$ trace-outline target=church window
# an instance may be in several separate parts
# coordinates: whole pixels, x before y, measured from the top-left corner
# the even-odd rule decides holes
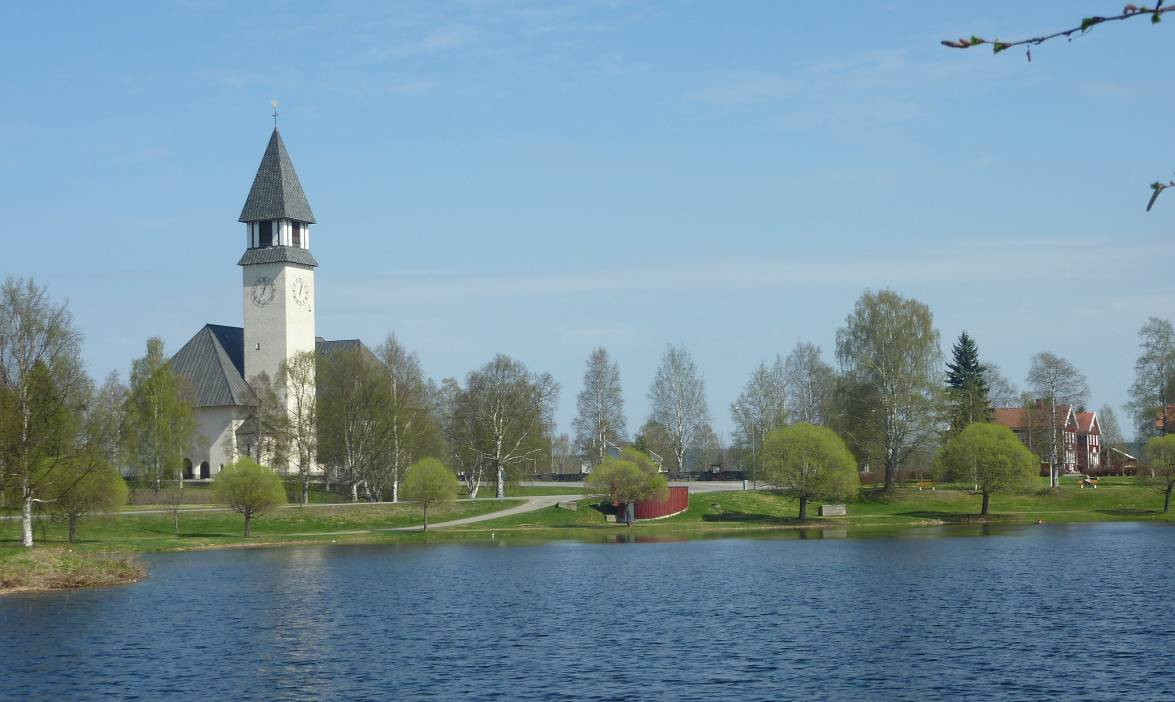
[[[291,226],[292,236],[292,246],[294,247],[301,248],[302,233],[302,229],[304,225],[300,222],[293,222]]]
[[[273,245],[273,222],[269,220],[258,222],[259,232],[259,247],[269,247]]]

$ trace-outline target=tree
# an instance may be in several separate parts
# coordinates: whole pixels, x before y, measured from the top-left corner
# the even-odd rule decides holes
[[[79,519],[96,511],[113,508],[128,503],[128,489],[125,481],[115,467],[107,465],[80,470],[76,476],[64,475],[67,484],[60,486],[60,496],[50,503],[50,510],[55,514],[65,519],[68,525],[68,541],[72,543],[76,541],[77,523]]]
[[[545,434],[550,428],[559,386],[549,374],[532,374],[525,365],[499,353],[481,369],[468,373],[465,389],[455,388],[450,415],[450,433],[457,443],[454,452],[464,471],[470,497],[474,497],[488,472],[496,480],[496,497],[504,498],[507,479],[513,474],[517,475],[534,458],[548,447]]]
[[[634,448],[651,456],[654,461],[658,463],[659,467],[663,467],[664,455],[671,455],[673,451],[672,439],[667,429],[654,420],[648,419],[634,438]]]
[[[709,423],[709,413],[705,396],[704,381],[690,352],[683,346],[670,345],[663,355],[648,396],[651,407],[651,419],[663,427],[668,433],[671,449],[676,460],[679,473],[685,471],[685,451],[691,447],[701,431]]]
[[[246,449],[245,454],[256,462],[270,466],[282,473],[286,472],[288,463],[288,418],[287,410],[278,393],[278,388],[267,372],[263,371],[249,378],[248,382],[253,392],[253,402],[248,408],[248,414],[245,420]]]
[[[618,458],[608,457],[592,470],[585,482],[585,487],[590,494],[608,497],[614,506],[624,506],[626,524],[631,527],[627,506],[632,503],[648,500],[665,500],[668,495],[668,484],[664,476],[660,474],[653,460],[641,451],[628,446]]]
[[[985,378],[988,385],[988,398],[992,408],[1007,408],[1019,406],[1021,399],[1021,393],[1014,384],[1003,375],[997,365],[990,363],[983,364]]]
[[[1135,363],[1135,379],[1130,389],[1131,399],[1129,406],[1134,418],[1138,437],[1145,437],[1175,433],[1175,417],[1169,416],[1172,404],[1175,400],[1175,329],[1169,321],[1150,316],[1139,332],[1140,344],[1140,354]]]
[[[799,521],[807,520],[807,503],[814,499],[840,499],[853,497],[859,488],[856,460],[840,437],[829,428],[803,423],[775,429],[766,438],[763,454],[764,478],[783,493],[799,500]]]
[[[951,438],[941,450],[938,457],[939,474],[944,480],[974,484],[976,492],[982,495],[981,515],[988,516],[990,497],[993,493],[1028,489],[1035,483],[1037,471],[1036,458],[1008,427],[990,423],[973,423]]]
[[[751,471],[753,480],[757,481],[758,451],[767,433],[771,430],[783,425],[786,418],[786,403],[785,372],[783,359],[777,356],[771,367],[761,362],[752,373],[739,396],[731,406],[731,415],[734,422],[734,446],[741,449],[749,449],[751,456]]]
[[[217,499],[245,517],[244,534],[246,538],[251,536],[252,520],[268,513],[279,506],[286,503],[286,493],[280,478],[271,470],[246,457],[222,469],[213,479],[212,486]]]
[[[603,348],[595,348],[587,361],[583,387],[577,398],[577,415],[573,422],[577,446],[596,463],[602,462],[606,456],[608,444],[617,445],[627,436],[619,368],[618,364],[610,359],[608,352]]]
[[[409,467],[405,475],[403,490],[406,499],[416,503],[423,510],[423,532],[428,530],[428,509],[453,502],[459,487],[456,477],[452,471],[435,458],[424,458]]]
[[[1101,433],[1101,464],[1104,470],[1113,470],[1114,452],[1119,451],[1124,452],[1125,446],[1125,439],[1122,433],[1117,416],[1111,406],[1103,405],[1097,412]]]
[[[360,486],[372,485],[389,464],[392,415],[390,386],[379,362],[364,347],[339,349],[321,358],[317,372],[318,456],[319,462],[347,488],[352,502],[358,501]]]
[[[297,353],[280,363],[278,371],[278,396],[285,399],[286,418],[283,423],[286,433],[283,443],[288,446],[289,460],[300,481],[300,504],[309,504],[310,479],[317,466],[318,419],[316,374],[318,359],[317,353],[307,351]]]
[[[1155,485],[1164,496],[1163,512],[1168,513],[1171,503],[1172,494],[1175,489],[1175,435],[1166,435],[1152,438],[1145,445],[1143,451],[1143,458],[1149,471],[1149,475],[1140,470],[1138,474],[1138,480]]]
[[[165,355],[163,341],[155,336],[147,340],[145,356],[132,362],[127,403],[126,459],[139,478],[150,482],[157,494],[164,480],[175,480],[182,487],[182,463],[184,456],[192,446],[195,430],[190,388],[184,379],[175,373]]]
[[[393,334],[389,334],[384,343],[377,348],[376,355],[381,362],[388,389],[387,429],[388,433],[387,456],[383,464],[383,473],[370,476],[381,494],[389,489],[393,503],[399,499],[399,485],[408,466],[421,456],[438,456],[444,451],[444,442],[440,428],[434,419],[431,394],[424,376],[418,355],[405,349]]]
[[[912,453],[933,438],[939,425],[938,416],[941,390],[938,383],[939,339],[929,307],[917,301],[904,298],[892,291],[883,290],[876,293],[865,291],[837,334],[837,358],[847,378],[877,403],[872,407],[855,409],[857,421],[873,424],[881,445],[885,472],[884,481],[886,491],[894,489],[897,470]]]
[[[1013,47],[1025,46],[1027,59],[1031,62],[1031,48],[1055,39],[1064,38],[1068,40],[1085,34],[1101,24],[1148,16],[1153,24],[1158,24],[1166,13],[1175,11],[1175,6],[1163,7],[1164,0],[1158,0],[1153,8],[1143,5],[1127,4],[1119,15],[1083,17],[1079,25],[1055,32],[1013,41],[990,40],[973,35],[955,40],[942,40],[941,44],[950,48],[965,49],[982,45],[991,45],[994,53],[999,53]],[[1152,192],[1146,208],[1149,212],[1162,192],[1168,188],[1175,187],[1175,180],[1166,182],[1155,182],[1150,185]]]
[[[1056,408],[1061,405],[1081,405],[1087,400],[1088,388],[1084,376],[1070,362],[1049,352],[1041,352],[1033,356],[1027,380],[1037,398],[1043,400],[1043,407],[1046,411],[1049,430],[1045,437],[1045,451],[1042,456],[1047,458],[1050,468],[1050,487],[1057,487],[1059,478],[1058,468],[1063,441],[1063,427]]]
[[[804,342],[797,342],[796,346],[784,361],[784,375],[786,410],[788,416],[792,422],[822,425],[827,423],[831,409],[832,395],[835,384],[835,371],[823,361],[820,347]]]
[[[988,398],[989,390],[985,366],[980,363],[977,344],[964,330],[952,350],[952,360],[947,363],[946,378],[947,393],[950,403],[948,432],[957,433],[973,422],[988,422],[991,417],[991,404]]]
[[[32,516],[34,505],[52,500],[59,473],[76,468],[78,456],[90,450],[93,439],[82,432],[85,407],[91,397],[91,382],[83,371],[80,356],[80,335],[65,304],[55,305],[50,300],[46,289],[28,281],[8,277],[0,287],[0,490],[19,504],[22,539],[24,547],[33,547]]]

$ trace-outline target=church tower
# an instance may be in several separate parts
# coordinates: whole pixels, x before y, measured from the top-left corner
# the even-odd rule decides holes
[[[237,264],[243,268],[244,336],[244,377],[247,382],[264,371],[276,385],[279,365],[299,352],[315,352],[315,292],[314,271],[318,264],[310,252],[310,226],[315,219],[279,132],[275,126],[239,219],[246,227],[247,249]]]

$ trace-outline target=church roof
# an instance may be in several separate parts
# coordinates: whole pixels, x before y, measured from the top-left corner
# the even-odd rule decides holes
[[[172,357],[171,362],[174,371],[189,381],[194,391],[195,407],[248,406],[256,404],[255,395],[244,378],[244,328],[207,324]],[[367,349],[359,339],[327,341],[319,337],[316,341],[316,352],[328,358],[338,352],[353,349]]]
[[[194,395],[195,407],[238,406],[255,404],[254,394],[243,378],[244,358],[243,328],[207,324],[171,358],[172,369],[190,382]]]
[[[271,136],[239,219],[240,223],[274,219],[289,219],[309,223],[316,221],[279,132],[275,127]]]
[[[264,263],[293,263],[317,268],[318,263],[308,250],[298,247],[274,246],[267,247],[247,249],[237,264],[241,266]]]

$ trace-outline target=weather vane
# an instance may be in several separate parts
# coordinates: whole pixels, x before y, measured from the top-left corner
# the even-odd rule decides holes
[[[274,125],[275,129],[277,129],[278,112],[278,108],[279,104],[277,100],[271,100],[271,104],[273,108],[274,112],[273,111]]]

